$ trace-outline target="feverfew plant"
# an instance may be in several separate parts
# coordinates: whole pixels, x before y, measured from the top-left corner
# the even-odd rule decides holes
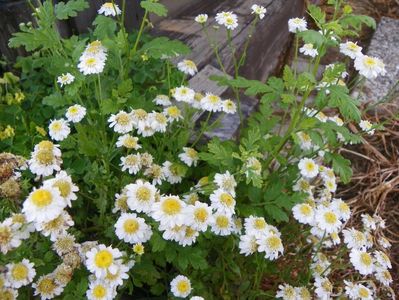
[[[266,299],[270,298],[297,299],[348,297],[352,299],[371,299],[377,295],[395,295],[391,289],[390,260],[386,252],[391,243],[380,234],[386,223],[379,216],[362,215],[363,228],[346,227],[351,217],[350,206],[335,195],[338,183],[348,183],[351,176],[350,162],[337,152],[343,144],[362,142],[361,134],[352,132],[347,125],[356,123],[364,134],[372,134],[379,126],[361,119],[358,101],[349,95],[347,64],[337,62],[326,67],[321,79],[315,78],[321,59],[330,48],[337,48],[350,58],[361,76],[372,78],[386,73],[381,60],[363,55],[357,43],[348,40],[362,24],[374,26],[374,20],[364,16],[354,16],[338,1],[331,1],[336,13],[328,22],[324,12],[310,4],[307,12],[318,28],[310,30],[304,17],[287,20],[288,28],[295,38],[295,60],[292,67],[285,66],[282,78],[270,77],[266,83],[241,77],[239,71],[245,62],[247,47],[257,23],[267,21],[267,9],[257,4],[247,8],[253,19],[242,56],[238,58],[231,36],[241,25],[238,15],[230,11],[210,16],[201,13],[194,20],[207,37],[225,75],[212,79],[233,89],[234,99],[225,99],[208,91],[196,91],[188,86],[187,78],[198,72],[195,62],[177,56],[188,54],[189,50],[183,43],[163,37],[151,37],[144,32],[149,26],[148,13],[166,16],[166,7],[154,0],[140,1],[145,13],[139,31],[129,35],[123,27],[125,0],[120,7],[113,2],[104,3],[99,10],[91,34],[62,39],[56,29],[56,21],[68,19],[89,6],[85,0],[74,0],[53,5],[52,1],[44,1],[34,12],[37,24],[23,25],[10,41],[12,47],[22,46],[33,54],[19,60],[22,81],[8,73],[0,82],[1,104],[15,119],[6,119],[10,128],[1,135],[0,149],[26,156],[26,161],[10,154],[1,157],[0,196],[5,199],[0,203],[0,299],[14,299],[19,295],[33,295],[43,299],[113,299],[126,295],[141,298],[155,296],[194,299]],[[239,135],[235,141],[204,140],[205,133],[215,127],[226,114],[238,114],[243,122],[240,98],[242,92],[260,99],[259,108],[240,129]],[[209,29],[225,32],[235,69],[229,77],[220,58],[220,48]],[[309,59],[310,71],[301,73],[295,68],[299,51]],[[203,112],[206,118],[197,128],[192,119]],[[277,109],[286,112],[280,116],[274,113]]]

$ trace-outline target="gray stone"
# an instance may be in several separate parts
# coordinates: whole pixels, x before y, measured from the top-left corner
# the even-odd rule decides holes
[[[385,17],[383,17],[380,22],[373,36],[369,47],[366,54],[370,56],[374,56],[383,60],[386,66],[386,75],[378,77],[374,79],[365,81],[363,88],[356,90],[354,95],[359,97],[362,103],[369,103],[374,104],[380,101],[384,101],[385,97],[389,94],[392,96],[385,100],[394,99],[399,100],[399,87],[397,83],[399,79],[399,20]]]

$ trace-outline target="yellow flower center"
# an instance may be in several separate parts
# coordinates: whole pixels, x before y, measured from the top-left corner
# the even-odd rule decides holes
[[[26,217],[22,214],[16,214],[12,216],[12,222],[15,223],[24,224],[26,221]]]
[[[7,290],[0,290],[0,298],[4,300],[15,300],[15,298],[12,292],[13,291]]]
[[[335,224],[337,221],[337,217],[335,213],[331,212],[325,212],[324,214],[324,218],[327,223],[330,224]]]
[[[71,190],[71,185],[68,181],[64,180],[57,180],[53,185],[53,186],[58,188],[60,192],[61,196],[65,198],[66,197],[70,194],[72,189]]]
[[[265,228],[267,224],[265,220],[261,218],[257,218],[257,220],[256,218],[254,222],[254,226],[257,230],[261,230]]]
[[[167,108],[167,113],[170,117],[175,118],[179,117],[181,115],[181,111],[175,106],[172,106]]]
[[[282,245],[281,240],[278,236],[274,235],[273,235],[268,238],[267,239],[267,244],[269,248],[269,249],[274,250],[278,250]]]
[[[97,62],[96,59],[97,58],[91,57],[87,59],[86,60],[86,65],[89,67],[93,67],[96,63]]]
[[[54,147],[54,144],[52,142],[48,141],[42,141],[38,144],[38,148],[41,150],[43,150],[52,151]]]
[[[44,228],[45,230],[49,230],[50,231],[55,230],[59,228],[63,225],[64,219],[62,213],[61,215],[54,219],[46,223],[45,222]]]
[[[229,221],[228,217],[227,217],[223,215],[220,215],[216,217],[216,224],[218,227],[223,229],[228,227],[229,225]]]
[[[7,226],[1,226],[0,229],[0,245],[7,245],[11,239],[11,229]]]
[[[128,114],[125,113],[121,113],[116,116],[116,122],[120,125],[125,126],[129,124],[130,120],[130,118]]]
[[[377,61],[374,58],[370,57],[366,57],[364,60],[364,64],[368,67],[373,67],[377,65]]]
[[[133,219],[129,219],[125,221],[123,225],[124,231],[129,234],[133,234],[137,232],[138,231],[140,226],[138,221]]]
[[[307,163],[306,161],[305,168],[306,170],[310,172],[315,170],[315,164],[313,162],[309,161]]]
[[[103,7],[109,9],[113,9],[114,8],[113,3],[109,2],[106,3],[105,4],[104,2]]]
[[[155,118],[157,122],[161,124],[165,124],[167,123],[167,119],[164,114],[160,113],[156,113]]]
[[[185,60],[185,64],[188,68],[195,69],[196,69],[196,65],[193,61],[189,60]]]
[[[68,110],[68,113],[73,115],[78,113],[79,111],[79,109],[77,107],[73,106],[74,107],[70,107]]]
[[[230,194],[226,193],[222,193],[220,196],[220,202],[224,205],[228,207],[232,207],[235,203],[235,201],[234,199]]]
[[[219,103],[221,99],[219,99],[221,98],[215,95],[210,95],[208,96],[209,102],[213,103],[211,104],[215,104]]]
[[[330,292],[332,291],[332,286],[330,282],[331,281],[325,280],[324,280],[321,285],[325,291]]]
[[[191,148],[189,148],[186,150],[186,154],[192,159],[196,159],[198,156],[198,155],[197,151]]]
[[[95,265],[100,268],[108,268],[113,262],[113,255],[107,250],[102,250],[98,252],[97,252],[95,256]]]
[[[225,18],[225,23],[228,25],[233,25],[234,23],[234,19],[232,17],[229,17]]]
[[[310,216],[312,213],[312,209],[310,205],[306,204],[302,204],[300,207],[300,211],[302,215],[306,216]]]
[[[296,293],[294,288],[289,286],[290,287],[286,287],[284,291],[284,293],[287,298],[288,299],[292,299],[289,297],[294,297],[294,296]]]
[[[207,220],[209,215],[207,210],[204,208],[197,208],[194,212],[194,216],[195,220],[200,222],[203,223]]]
[[[162,210],[168,215],[174,215],[180,213],[182,209],[182,206],[179,200],[171,197],[166,199],[165,199],[162,204]]]
[[[146,202],[150,200],[151,196],[151,190],[150,192],[149,188],[142,186],[137,189],[136,196],[138,200],[142,202]]]
[[[34,205],[40,208],[43,208],[51,204],[53,200],[52,194],[48,190],[42,189],[38,189],[32,193],[31,200]]]
[[[132,155],[128,155],[125,160],[125,164],[128,165],[133,166],[137,165],[139,161],[137,157],[138,156]]]
[[[141,255],[144,253],[144,247],[140,242],[139,244],[135,244],[133,247],[133,250],[136,254]]]
[[[372,264],[372,259],[370,255],[370,254],[363,252],[365,253],[361,253],[360,258],[361,263],[367,266],[371,266]]]
[[[56,285],[53,279],[46,277],[45,277],[38,283],[37,288],[40,294],[47,295],[53,293],[56,287]]]
[[[27,278],[28,274],[28,269],[24,264],[20,263],[14,266],[11,272],[13,279],[17,281],[20,281],[26,278]]]
[[[350,208],[349,207],[346,203],[342,202],[341,204],[340,202],[339,209],[340,211],[345,213],[350,212]]]
[[[100,299],[105,297],[106,295],[106,289],[105,287],[101,285],[98,285],[94,287],[93,292],[93,296],[97,298],[101,298]]]
[[[138,109],[134,111],[134,114],[136,118],[140,120],[144,120],[146,119],[148,115],[146,111],[142,109]]]
[[[366,288],[362,287],[360,287],[358,291],[358,295],[362,298],[368,298],[369,296],[369,292]]]
[[[185,237],[189,238],[195,235],[196,231],[190,227],[186,227],[185,232]]]
[[[189,282],[185,281],[187,280],[182,280],[177,283],[177,290],[181,293],[186,293],[190,290],[190,286]]]
[[[40,149],[36,155],[36,160],[40,163],[44,165],[49,165],[53,162],[54,158],[54,155],[52,150],[42,149],[41,150]]]

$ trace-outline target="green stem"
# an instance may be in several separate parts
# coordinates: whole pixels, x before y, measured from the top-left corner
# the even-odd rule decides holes
[[[145,24],[147,21],[148,14],[148,10],[145,10],[145,11],[142,22],[141,23],[137,37],[131,53],[130,58],[131,58],[136,54],[138,45],[140,41],[142,33],[143,33],[144,28]]]
[[[206,131],[208,126],[207,125],[210,119],[212,113],[213,112],[209,111],[208,115],[204,123],[204,125],[203,125],[199,135],[198,136],[191,146],[193,149],[194,147],[200,139],[202,136]]]

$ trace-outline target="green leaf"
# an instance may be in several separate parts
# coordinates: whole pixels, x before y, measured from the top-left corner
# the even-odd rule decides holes
[[[158,59],[162,57],[175,57],[179,55],[186,55],[190,53],[190,48],[182,42],[175,40],[171,40],[166,37],[158,37],[144,44],[142,48],[140,49],[139,54],[145,54],[151,57]]]
[[[90,6],[88,4],[85,0],[70,0],[67,2],[59,2],[59,3],[55,5],[55,14],[57,19],[60,20],[65,20],[71,17],[76,17],[78,12],[82,11]]]
[[[319,6],[314,5],[310,4],[312,5],[308,5],[308,13],[312,18],[318,25],[320,28],[321,26],[321,25],[325,23],[325,14],[321,9]]]
[[[45,105],[47,105],[55,108],[64,106],[68,104],[69,102],[65,101],[67,100],[59,93],[57,92],[53,94],[45,97],[43,98],[42,103]]]
[[[334,172],[340,176],[340,178],[344,184],[349,183],[352,175],[351,163],[350,160],[346,159],[339,154],[327,152],[325,158],[328,162],[332,162],[332,165]]]
[[[158,233],[154,233],[150,241],[150,243],[152,247],[152,251],[155,252],[162,252],[165,248],[167,243],[166,242]]]
[[[326,40],[326,39],[322,34],[317,31],[313,30],[307,30],[305,31],[299,32],[298,35],[299,36],[306,42],[304,43],[310,43],[314,45],[316,47],[320,47]]]
[[[349,14],[342,17],[341,16],[340,22],[343,26],[347,28],[352,27],[357,31],[361,30],[361,28],[363,24],[374,29],[376,29],[376,23],[374,19],[368,16],[362,15],[357,15]]]
[[[101,40],[114,36],[117,26],[117,24],[115,20],[101,15],[98,15],[92,24],[96,26],[93,35],[97,38]]]
[[[208,143],[208,153],[203,152],[199,154],[201,160],[207,161],[210,164],[218,166],[225,166],[230,167],[234,165],[232,155],[234,151],[231,146],[231,142],[227,142],[227,141],[222,143],[219,139],[215,138]]]
[[[359,102],[348,95],[348,88],[341,86],[329,86],[330,96],[329,105],[332,107],[337,107],[342,115],[349,120],[353,120],[359,122],[361,118],[361,113],[357,106]]]
[[[163,17],[167,16],[168,11],[166,7],[162,4],[157,2],[146,0],[148,1],[141,1],[140,3],[141,7],[148,11],[148,12],[153,13],[159,16],[163,16]]]

